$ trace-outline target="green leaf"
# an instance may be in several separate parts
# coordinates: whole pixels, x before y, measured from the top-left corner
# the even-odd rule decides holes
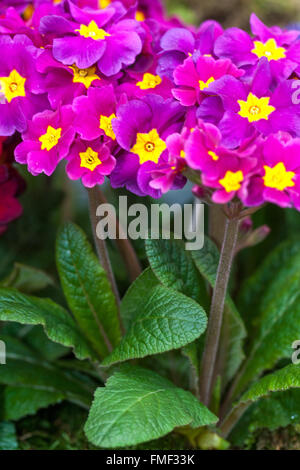
[[[7,420],[15,421],[26,416],[35,414],[39,409],[48,407],[50,405],[58,403],[65,399],[65,394],[58,391],[39,390],[29,387],[6,386],[3,395],[3,399],[4,419]]]
[[[282,243],[273,251],[268,255],[262,264],[254,274],[244,282],[239,295],[238,302],[240,309],[244,314],[245,320],[247,325],[247,329],[251,335],[255,331],[255,327],[259,321],[262,309],[260,307],[262,300],[272,284],[274,283],[274,273],[276,273],[276,278],[277,282],[281,282],[290,272],[290,269],[299,262],[300,242],[299,240],[289,240]],[[293,259],[292,266],[289,262]]]
[[[66,310],[49,299],[44,299],[26,295],[19,292],[13,289],[5,288],[0,288],[0,320],[5,321],[17,322],[22,324],[33,325],[42,325],[48,337],[53,341],[68,347],[72,347],[76,356],[80,359],[91,358],[95,358],[96,354],[87,343],[72,318]]]
[[[223,326],[221,336],[221,344],[224,350],[223,355],[223,359],[225,366],[222,372],[222,386],[224,387],[234,376],[245,356],[243,350],[244,339],[246,336],[246,330],[242,319],[232,299],[227,295],[225,306]],[[206,236],[204,246],[201,250],[192,252],[192,256],[196,266],[202,275],[213,288],[215,284],[219,260],[219,252],[216,245]]]
[[[100,447],[109,448],[124,447],[152,440],[168,434],[176,427],[189,425],[194,428],[215,423],[218,419],[190,393],[174,386],[172,383],[149,370],[138,367],[124,367],[108,380],[106,387],[97,389],[85,428],[86,434],[90,442]]]
[[[0,422],[0,450],[16,450],[18,449],[18,445],[15,427],[13,423],[5,422]]]
[[[15,263],[13,270],[7,278],[0,282],[0,287],[8,287],[15,288],[20,291],[26,293],[32,293],[36,291],[42,290],[50,285],[54,285],[54,281],[48,274],[41,270],[28,266],[19,263]]]
[[[0,336],[6,345],[6,364],[0,367],[0,383],[7,385],[25,387],[32,389],[47,391],[55,393],[58,399],[58,393],[62,397],[85,408],[89,406],[93,389],[88,386],[71,373],[67,373],[57,368],[52,364],[42,360],[29,348],[17,339],[5,336]]]
[[[247,384],[256,379],[263,371],[270,370],[275,366],[280,359],[290,358],[292,353],[292,343],[300,337],[300,259],[299,255],[292,258],[288,258],[287,262],[278,269],[275,277],[273,272],[273,282],[270,282],[265,291],[264,296],[259,306],[259,320],[257,316],[257,325],[249,349],[246,362],[243,368],[240,379],[236,387],[235,397],[245,390]]]
[[[199,302],[205,309],[208,305],[208,297],[205,283],[194,263],[192,257],[191,252],[185,250],[185,246],[183,241],[174,239],[168,240],[160,239],[156,240],[148,239],[145,243],[147,255],[152,269],[155,274],[163,285],[167,287],[172,288]]]
[[[103,365],[107,366],[117,362],[153,355],[182,347],[192,342],[200,336],[205,330],[207,323],[207,318],[205,313],[201,306],[191,299],[171,289],[158,285],[159,286],[150,287],[146,293],[143,287],[143,306],[135,305],[135,312],[129,325],[128,330],[121,342],[112,353],[103,361]],[[135,300],[137,295],[133,287],[126,299],[126,308],[133,309]],[[132,296],[132,304],[130,301],[130,296]]]
[[[121,335],[116,302],[104,269],[100,266],[99,262],[82,230],[73,224],[68,223],[59,232],[57,240],[57,264],[64,292],[69,305],[81,330],[97,352],[101,358],[105,357],[112,348],[119,342]]]

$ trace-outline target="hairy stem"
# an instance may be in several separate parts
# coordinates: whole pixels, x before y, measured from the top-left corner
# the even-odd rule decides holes
[[[90,216],[95,246],[98,256],[100,263],[106,272],[114,294],[117,302],[118,310],[119,312],[120,299],[118,290],[112,269],[105,241],[98,238],[96,233],[96,229],[98,221],[96,215],[97,208],[101,202],[103,197],[101,192],[99,188],[96,187],[88,189],[89,206]],[[119,320],[122,329],[122,324],[121,319],[119,313]]]
[[[221,330],[222,324],[224,307],[227,290],[238,234],[239,222],[238,217],[233,217],[226,220],[225,230],[215,285],[212,298],[204,351],[202,360],[202,364],[200,378],[200,396],[203,403],[208,406],[210,402],[214,372],[219,344]]]
[[[251,403],[242,403],[231,411],[227,416],[221,423],[219,427],[221,434],[226,439],[234,427],[248,408],[249,407]]]

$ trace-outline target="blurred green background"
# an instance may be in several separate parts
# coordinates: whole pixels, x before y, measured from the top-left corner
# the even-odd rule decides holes
[[[300,0],[166,0],[165,2],[170,12],[182,17],[188,22],[198,24],[207,19],[214,19],[220,22],[226,27],[236,26],[247,29],[249,28],[249,16],[253,11],[264,21],[268,24],[275,24],[284,25],[288,23],[300,21]]]

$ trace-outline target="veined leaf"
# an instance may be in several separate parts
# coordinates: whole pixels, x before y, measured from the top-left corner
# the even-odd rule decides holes
[[[53,341],[68,347],[72,347],[78,359],[93,358],[97,357],[95,353],[84,338],[71,316],[66,310],[49,299],[39,298],[23,294],[13,289],[5,288],[0,288],[0,321],[6,321],[17,322],[22,324],[33,325],[42,325],[48,337]]]
[[[100,266],[99,262],[82,230],[73,224],[68,223],[59,232],[57,240],[57,264],[64,292],[71,309],[81,330],[97,352],[101,358],[106,356],[119,341],[121,336],[116,301],[112,292],[111,287],[104,269]]]
[[[207,318],[205,313],[201,306],[191,299],[182,294],[162,286],[158,285],[148,289],[147,293],[143,287],[143,306],[134,304],[136,297],[136,293],[134,288],[132,288],[126,299],[126,308],[133,310],[134,306],[138,309],[129,324],[127,332],[120,343],[111,354],[103,361],[103,365],[107,366],[117,362],[153,355],[182,347],[192,342],[200,336],[205,330],[207,323]],[[132,296],[132,304],[130,301],[130,296]]]
[[[139,367],[124,367],[108,380],[106,387],[97,389],[85,428],[86,434],[90,442],[100,447],[113,448],[134,445],[164,436],[170,432],[176,427],[189,425],[193,428],[215,423],[218,419],[190,393],[174,386],[172,383],[153,372]]]
[[[50,285],[54,285],[53,279],[45,272],[36,268],[35,268],[18,263],[15,263],[12,271],[9,276],[0,282],[0,287],[9,287],[14,288],[22,292],[27,293],[32,293],[41,290]]]
[[[2,421],[4,422],[0,422],[0,450],[16,450],[18,449],[18,445],[15,427],[13,423]]]
[[[46,391],[55,393],[58,400],[59,396],[86,408],[90,404],[92,389],[70,373],[66,373],[56,367],[51,363],[41,360],[33,351],[18,340],[14,338],[1,336],[6,345],[6,365],[0,368],[0,383],[7,385],[25,387],[32,389]]]
[[[194,263],[192,257],[191,252],[185,250],[184,241],[175,239],[167,240],[161,239],[155,240],[149,239],[145,241],[146,251],[152,270],[163,285],[167,287],[172,288],[199,302],[205,309],[208,305],[208,297],[205,283]]]

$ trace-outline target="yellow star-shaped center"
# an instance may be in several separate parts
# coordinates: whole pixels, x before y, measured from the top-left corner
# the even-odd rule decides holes
[[[209,85],[215,81],[214,77],[211,77],[205,82],[201,80],[199,80],[199,87],[201,91],[202,91],[207,88],[208,88]]]
[[[265,97],[259,98],[250,92],[247,98],[247,101],[239,100],[237,101],[240,106],[240,110],[238,113],[242,118],[247,118],[250,123],[258,121],[263,119],[268,121],[270,114],[274,112],[276,108],[270,105],[269,106],[270,97]]]
[[[155,88],[162,83],[162,79],[158,75],[154,75],[150,73],[145,73],[143,76],[143,80],[136,83],[136,87],[137,86],[142,90],[153,89]]]
[[[47,129],[46,133],[41,136],[40,136],[39,140],[41,143],[41,149],[44,150],[46,149],[48,151],[50,150],[57,145],[61,137],[62,128],[58,128],[56,129],[49,125]]]
[[[291,171],[287,171],[283,162],[279,162],[275,167],[264,166],[265,172],[265,176],[263,177],[264,183],[266,187],[273,188],[282,191],[287,188],[295,186],[295,182],[293,180],[295,173]]]
[[[99,154],[90,147],[89,146],[85,152],[80,152],[79,154],[81,161],[80,166],[84,168],[91,170],[89,171],[94,171],[98,166],[102,164],[101,160],[99,158]]]
[[[145,15],[142,11],[137,11],[135,15],[136,22],[137,21],[141,22],[145,21],[146,18]]]
[[[68,67],[73,71],[73,83],[80,83],[82,84],[88,89],[91,85],[94,80],[100,80],[100,78],[96,73],[95,75],[96,67],[94,66],[84,69],[79,69],[75,64],[71,66]]]
[[[153,129],[148,133],[137,133],[136,143],[131,150],[131,152],[137,154],[140,160],[140,165],[148,161],[151,161],[155,163],[158,163],[160,157],[163,152],[167,147],[165,142],[161,139],[157,130]]]
[[[215,161],[219,160],[219,156],[213,151],[208,151],[208,155],[212,158],[213,161]]]
[[[100,9],[103,9],[107,7],[111,4],[111,0],[98,0],[98,4]]]
[[[103,130],[107,136],[111,138],[112,140],[116,140],[116,138],[115,134],[113,130],[112,124],[112,120],[116,118],[116,114],[112,114],[109,116],[100,115],[100,123],[99,128]]]
[[[95,40],[104,40],[106,36],[107,37],[111,35],[104,30],[105,29],[100,29],[94,20],[92,20],[88,25],[80,24],[80,29],[76,29],[75,32],[79,32],[80,35],[86,38],[89,38]]]
[[[21,97],[25,97],[26,95],[25,90],[25,86],[26,78],[22,77],[15,69],[11,71],[8,77],[0,77],[0,93],[4,94],[7,101],[9,104],[14,98]]]
[[[276,61],[281,59],[286,58],[286,49],[278,46],[274,38],[270,38],[267,42],[264,43],[259,41],[254,41],[254,45],[255,47],[250,51],[254,54],[259,58],[265,57],[270,61],[274,60]]]
[[[240,171],[235,172],[227,171],[224,178],[220,180],[219,181],[219,182],[224,188],[228,193],[234,191],[238,191],[241,187],[241,182],[243,181],[244,177],[242,171],[238,170]]]

